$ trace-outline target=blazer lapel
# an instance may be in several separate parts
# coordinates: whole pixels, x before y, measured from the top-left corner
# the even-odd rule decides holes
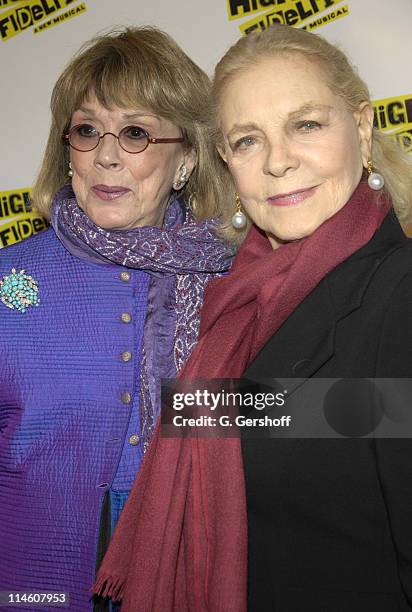
[[[266,344],[245,371],[244,377],[253,380],[265,378],[297,378],[301,380],[313,376],[333,356],[335,348],[335,331],[339,321],[361,306],[364,295],[372,275],[388,254],[401,247],[406,239],[394,215],[389,213],[381,227],[370,242],[355,253],[324,278],[319,284],[301,303]],[[296,380],[296,387],[302,383]]]
[[[323,280],[318,286],[298,307],[289,317],[261,350],[245,372],[243,376],[253,380],[265,378],[290,378],[303,379],[312,376],[334,353],[334,333],[336,322],[336,315],[333,302],[331,301],[328,283]]]

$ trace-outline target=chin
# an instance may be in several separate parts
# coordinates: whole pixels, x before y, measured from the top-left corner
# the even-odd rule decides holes
[[[129,230],[134,228],[137,226],[132,224],[111,222],[107,221],[108,222],[97,224],[101,227],[106,230]]]
[[[285,229],[279,228],[274,228],[266,230],[266,234],[270,235],[277,241],[281,244],[301,239],[309,235],[312,231],[312,230],[300,228],[293,229],[289,228]]]
[[[85,212],[93,222],[100,227],[106,230],[111,230],[127,228],[128,226],[125,220],[121,219],[116,215],[99,214],[99,212],[91,211],[90,210]]]
[[[299,240],[307,237],[314,233],[327,219],[323,219],[314,218],[309,220],[305,223],[287,224],[283,226],[278,226],[270,232],[279,240],[283,242],[287,242]]]

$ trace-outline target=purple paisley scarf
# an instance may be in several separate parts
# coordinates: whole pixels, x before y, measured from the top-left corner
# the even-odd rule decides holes
[[[103,264],[115,264],[143,271],[151,275],[149,294],[154,304],[161,291],[161,300],[170,303],[175,313],[173,337],[163,339],[171,344],[172,364],[168,364],[160,373],[162,377],[173,377],[180,371],[197,341],[203,297],[207,282],[230,269],[234,250],[219,239],[214,230],[215,222],[211,220],[198,222],[183,201],[176,196],[172,197],[166,210],[163,228],[149,226],[127,230],[105,230],[95,224],[78,205],[72,187],[68,183],[57,193],[51,210],[51,224],[58,238],[70,253],[78,258]],[[145,453],[155,428],[159,409],[159,372],[153,372],[146,355],[151,351],[145,325],[145,337],[143,342],[140,386],[141,434]],[[154,311],[158,321],[152,321],[151,329],[161,329],[162,304]]]

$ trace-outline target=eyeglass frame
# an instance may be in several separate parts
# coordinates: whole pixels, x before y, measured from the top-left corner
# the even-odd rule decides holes
[[[130,154],[138,154],[143,152],[148,148],[149,144],[174,143],[179,143],[184,142],[184,137],[174,138],[157,138],[151,137],[147,131],[139,126],[132,126],[134,125],[125,126],[117,135],[110,131],[102,134],[97,132],[99,138],[97,144],[93,147],[85,151],[77,148],[72,145],[70,141],[70,136],[74,129],[84,125],[90,125],[86,123],[80,123],[71,127],[70,129],[63,132],[62,137],[65,143],[66,144],[75,150],[81,152],[89,152],[95,150],[99,145],[102,139],[108,134],[113,136],[116,138],[119,145],[122,150]],[[131,127],[139,127],[146,136],[147,140],[147,144],[142,150],[134,152],[128,151],[124,148],[120,142],[120,134]]]

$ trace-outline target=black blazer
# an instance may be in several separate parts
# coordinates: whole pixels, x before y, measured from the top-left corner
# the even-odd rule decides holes
[[[248,508],[249,548],[249,612],[394,612],[412,610],[412,439],[335,438],[331,439],[271,439],[242,441]],[[390,213],[371,241],[331,272],[299,306],[264,347],[245,372],[245,377],[252,379],[275,377],[412,377],[412,241],[405,237],[394,215]]]

